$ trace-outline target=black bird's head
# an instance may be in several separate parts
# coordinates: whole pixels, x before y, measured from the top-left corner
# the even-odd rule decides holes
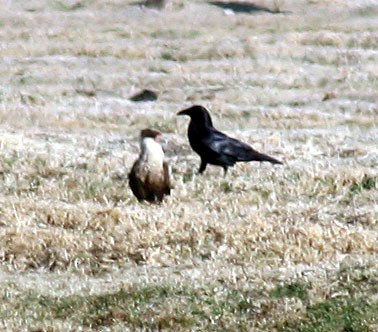
[[[177,113],[177,115],[186,115],[190,117],[192,121],[193,121],[198,124],[203,124],[204,126],[211,127],[213,126],[213,124],[209,113],[205,107],[198,105],[194,105]]]

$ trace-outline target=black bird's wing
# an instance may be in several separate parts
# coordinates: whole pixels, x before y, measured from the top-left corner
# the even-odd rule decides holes
[[[203,140],[203,144],[206,145],[209,150],[209,154],[217,161],[222,164],[229,166],[235,165],[235,162],[243,160],[248,158],[248,154],[251,148],[246,144],[233,138],[232,138],[213,128],[212,127],[208,134]]]
[[[272,163],[280,164],[281,162],[273,158],[259,152],[255,150],[249,145],[236,139],[230,137],[212,127],[207,136],[202,141],[204,145],[206,145],[213,157],[219,164],[223,165],[231,166],[240,161],[268,161]]]

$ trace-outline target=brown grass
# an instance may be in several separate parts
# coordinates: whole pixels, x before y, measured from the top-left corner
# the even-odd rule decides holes
[[[201,1],[185,2],[173,1],[163,10],[138,8],[129,1],[36,1],[3,3],[0,13],[1,62],[0,67],[0,250],[3,303],[2,311],[35,298],[21,296],[32,290],[39,296],[63,297],[108,294],[125,287],[141,289],[145,286],[192,287],[201,299],[207,296],[214,299],[214,308],[222,308],[223,295],[209,290],[227,288],[230,303],[237,301],[232,294],[256,294],[254,322],[239,318],[238,329],[279,330],[280,322],[271,323],[275,315],[294,320],[303,317],[307,305],[328,299],[340,269],[357,267],[370,270],[369,279],[377,270],[378,175],[377,170],[378,112],[377,17],[368,1],[292,1],[279,4],[282,14],[231,14]],[[221,169],[210,167],[204,176],[195,175],[200,161],[188,146],[186,135],[187,120],[175,117],[176,112],[194,102],[209,107],[218,128],[285,162],[283,168],[262,164],[239,164],[223,179]],[[152,127],[165,133],[167,159],[172,166],[174,191],[162,206],[140,205],[127,187],[127,174],[138,153],[138,132],[143,127]],[[148,317],[159,317],[163,329],[203,329],[205,325],[195,314],[185,315],[186,302],[193,294],[186,289],[170,295],[162,310],[168,314],[163,317],[153,310],[140,313],[141,321],[127,319],[118,311],[101,325],[132,329],[157,326],[147,324]],[[91,324],[85,327],[76,319],[41,316],[37,320],[14,308],[16,315],[3,318],[0,323],[3,329],[18,330],[30,326],[43,329],[53,325],[55,330],[92,330]],[[308,300],[271,300],[270,290],[294,280],[310,284]],[[127,99],[142,88],[157,90],[160,96],[156,102],[134,103]],[[230,328],[238,321],[232,308],[224,304],[224,315],[215,329]],[[260,1],[262,5],[275,9],[276,1]],[[202,317],[213,317],[205,310]]]

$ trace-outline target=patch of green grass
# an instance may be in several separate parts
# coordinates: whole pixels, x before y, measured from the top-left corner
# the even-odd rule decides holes
[[[6,303],[13,300],[0,308],[0,318],[5,318],[10,309],[27,324],[50,324],[54,321],[64,321],[94,329],[100,329],[105,327],[120,326],[131,329],[176,330],[247,331],[252,328],[275,329],[279,331],[306,331],[310,332],[333,331],[370,331],[378,322],[378,302],[361,296],[357,297],[333,298],[307,307],[305,313],[299,312],[283,317],[277,322],[271,310],[258,310],[262,294],[254,292],[253,297],[250,290],[240,290],[224,285],[207,285],[206,287],[194,288],[184,284],[168,285],[151,284],[142,286],[124,286],[115,292],[93,295],[75,295],[60,297],[39,294],[33,291],[26,294],[18,294],[10,299],[3,296],[2,300]],[[285,285],[276,287],[271,293],[272,299],[265,299],[265,306],[274,310],[278,298],[297,298],[307,301],[309,285],[298,282]]]
[[[343,291],[347,291],[349,295],[355,297],[360,296],[363,294],[376,294],[378,291],[378,274],[373,266],[369,266],[354,264],[350,265],[341,266],[337,275],[338,283],[338,287],[343,289]]]
[[[67,320],[93,328],[97,328],[122,324],[126,327],[134,329],[143,328],[156,330],[167,329],[171,330],[175,329],[184,330],[196,328],[207,330],[246,330],[247,325],[253,325],[254,319],[250,314],[253,307],[252,300],[245,294],[236,290],[224,287],[216,288],[196,289],[185,286],[148,285],[140,288],[123,288],[113,293],[94,295],[74,295],[60,298],[51,296],[40,295],[34,292],[19,296],[13,300],[13,312],[26,321],[44,322],[48,323],[54,320]],[[2,309],[0,317],[4,317],[7,313]]]
[[[337,282],[334,282],[334,286],[330,291],[334,294],[340,294],[336,297],[319,302],[307,307],[305,313],[300,316],[291,317],[283,320],[278,327],[278,331],[299,331],[308,332],[343,331],[374,331],[373,327],[377,328],[378,320],[378,301],[373,298],[369,298],[368,294],[377,294],[377,276],[376,271],[372,267],[356,264],[341,266],[336,278]],[[277,287],[272,293],[278,297],[298,297],[302,299],[307,298],[307,287],[305,284],[295,283],[281,287]]]
[[[224,193],[229,193],[233,191],[233,184],[231,182],[223,181],[221,184],[221,188]]]
[[[294,282],[294,283],[287,284],[280,286],[279,286],[274,289],[273,290],[271,294],[274,298],[291,298],[295,297],[303,300],[307,298],[308,296],[308,291],[309,285],[302,283],[298,282]]]
[[[182,176],[183,182],[186,183],[193,181],[194,174],[192,173],[194,172],[186,172],[188,173],[184,173]]]
[[[171,61],[177,61],[177,59],[175,55],[170,52],[166,51],[165,51],[161,54],[161,58],[162,60]]]
[[[56,10],[63,11],[67,12],[72,11],[78,10],[84,8],[86,5],[85,1],[81,1],[73,2],[73,3],[65,1],[60,1],[57,0],[53,1],[53,6]]]
[[[349,188],[350,192],[353,194],[357,194],[365,190],[377,189],[378,187],[378,177],[375,177],[369,176],[365,174],[361,180],[362,181],[356,181],[351,184]]]
[[[279,327],[279,331],[295,331],[310,332],[341,331],[350,332],[373,331],[371,326],[376,326],[378,323],[378,302],[370,302],[363,298],[351,298],[349,299],[333,299],[316,304],[308,308],[304,317],[299,320],[286,321],[283,325]]]

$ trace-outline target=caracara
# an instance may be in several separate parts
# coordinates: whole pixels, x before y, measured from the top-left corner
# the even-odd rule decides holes
[[[150,129],[143,129],[140,134],[140,143],[141,151],[139,157],[133,165],[128,177],[130,187],[133,193],[139,201],[147,201],[153,203],[161,203],[165,195],[170,195],[170,191],[171,187],[170,182],[170,174],[168,165],[164,160],[164,152],[160,142],[162,140],[162,136],[160,132]]]
[[[177,113],[177,115],[186,115],[191,118],[188,130],[188,136],[189,142],[192,148],[201,158],[199,173],[203,173],[209,164],[220,166],[224,168],[224,175],[226,175],[228,168],[232,166],[237,162],[258,161],[267,161],[273,164],[282,164],[280,161],[267,155],[261,153],[255,150],[249,145],[238,140],[230,137],[214,128],[209,112],[204,107],[196,105]]]

